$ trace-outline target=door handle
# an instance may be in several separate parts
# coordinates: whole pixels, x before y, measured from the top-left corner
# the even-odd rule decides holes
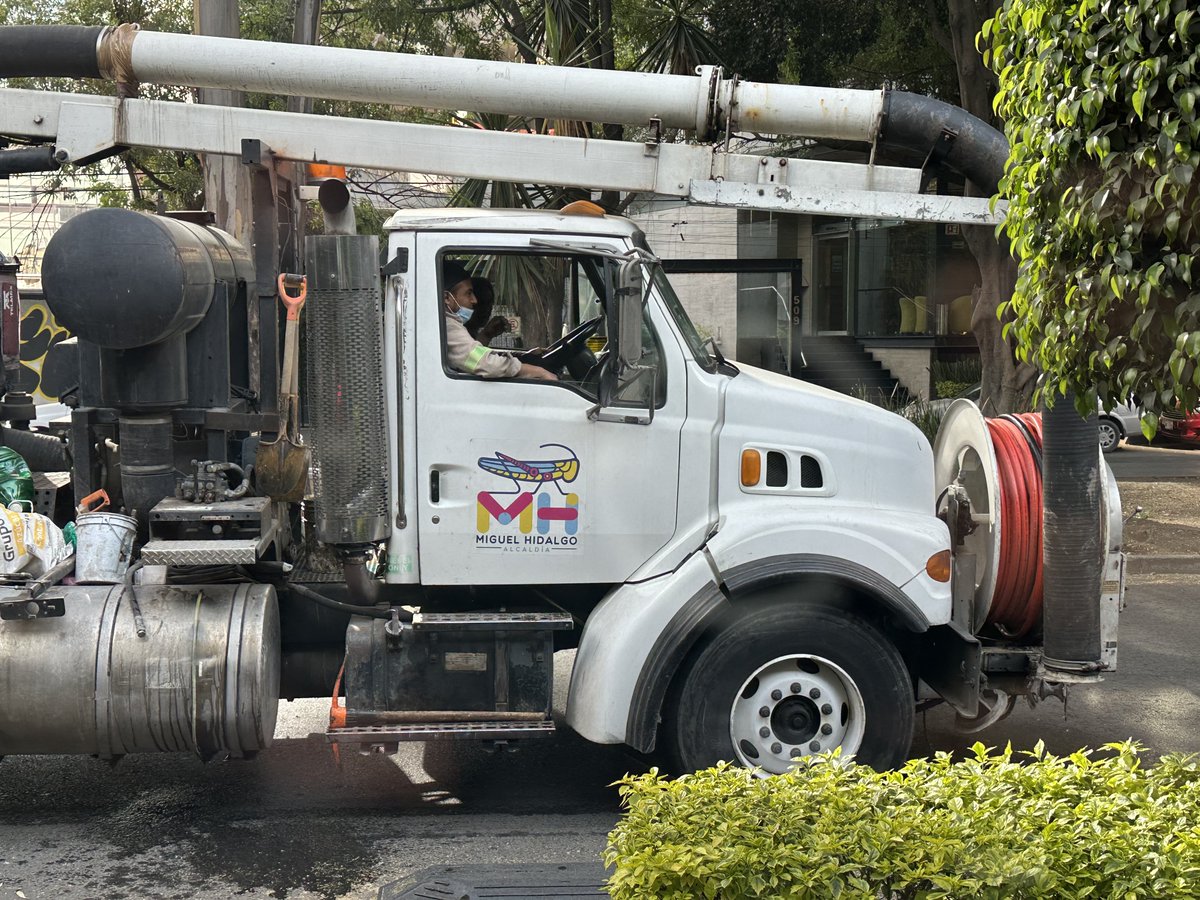
[[[440,502],[440,472],[434,468],[430,473],[430,500],[431,504],[436,504]]]

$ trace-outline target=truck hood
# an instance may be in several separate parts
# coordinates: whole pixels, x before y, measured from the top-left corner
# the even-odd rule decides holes
[[[855,505],[933,514],[933,457],[930,443],[916,426],[902,417],[864,401],[779,374],[738,363],[741,374],[728,382],[725,397],[725,417],[721,441],[721,477],[736,479],[741,451],[748,446],[784,451],[794,462],[802,455],[814,457],[821,467],[822,490],[798,490],[795,477],[785,495],[825,498],[839,506]],[[721,484],[721,493],[739,487]]]

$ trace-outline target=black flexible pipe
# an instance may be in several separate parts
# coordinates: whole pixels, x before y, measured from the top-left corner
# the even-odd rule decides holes
[[[286,589],[300,596],[332,609],[357,615],[386,619],[391,619],[392,608],[384,608],[353,605],[334,600],[304,586],[293,583],[286,583]],[[392,607],[398,610],[400,621],[412,622],[412,614],[407,610],[401,607]]]
[[[97,50],[99,38],[104,29],[100,26],[60,26],[0,26],[0,78],[49,76],[54,77],[101,78]]]
[[[14,450],[24,458],[31,471],[40,472],[65,472],[71,470],[71,459],[66,444],[54,436],[0,426],[0,444]]]
[[[1047,671],[1078,675],[1098,672],[1102,667],[1100,596],[1104,554],[1101,544],[1101,515],[1097,417],[1080,418],[1070,397],[1060,397],[1043,418],[1043,544],[1044,586],[1043,641]],[[885,95],[881,142],[926,154],[941,154],[940,162],[971,180],[983,195],[995,194],[1010,151],[1004,134],[960,108],[915,94],[888,91]]]
[[[1071,396],[1059,397],[1052,408],[1044,411],[1044,501],[1043,524],[1044,556],[1044,665],[1047,670],[1078,674],[1098,671],[1101,659],[1100,596],[1104,553],[1099,492],[1086,489],[1088,485],[1098,485],[1100,460],[1095,411],[1086,419],[1079,416]]]
[[[0,177],[12,175],[57,170],[60,166],[59,162],[54,158],[55,148],[51,146],[33,146],[0,150]]]
[[[959,107],[926,96],[898,91],[887,91],[884,97],[883,118],[880,136],[881,143],[916,151],[925,155],[940,145],[945,154],[943,158],[944,163],[972,181],[984,195],[989,196],[995,192],[1009,154],[1008,143],[1003,134],[985,122]],[[943,140],[943,133],[953,134],[953,139]]]

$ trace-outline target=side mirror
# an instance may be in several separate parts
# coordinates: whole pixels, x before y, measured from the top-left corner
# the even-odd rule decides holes
[[[641,357],[642,349],[642,310],[645,293],[642,263],[637,259],[622,262],[619,270],[617,292],[617,355],[620,367],[624,369],[637,365]]]
[[[655,367],[642,365],[643,351],[643,310],[647,287],[644,277],[644,262],[639,258],[624,260],[619,267],[615,292],[615,303],[610,307],[615,313],[615,329],[609,334],[616,336],[613,356],[601,376],[599,386],[599,401],[589,414],[593,420],[647,425],[653,421],[658,373]]]

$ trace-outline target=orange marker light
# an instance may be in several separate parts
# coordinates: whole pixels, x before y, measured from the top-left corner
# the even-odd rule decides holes
[[[947,549],[931,555],[926,564],[926,572],[934,581],[945,583],[950,581],[952,568],[951,552]]]
[[[605,210],[600,206],[590,201],[582,200],[578,200],[568,204],[562,208],[561,212],[565,215],[580,215],[598,217],[605,217]]]
[[[741,457],[741,485],[747,487],[753,487],[759,483],[761,475],[761,454],[755,449],[745,449]]]
[[[345,166],[325,163],[311,163],[307,164],[307,177],[312,181],[333,178],[345,181],[347,178],[347,171]]]

